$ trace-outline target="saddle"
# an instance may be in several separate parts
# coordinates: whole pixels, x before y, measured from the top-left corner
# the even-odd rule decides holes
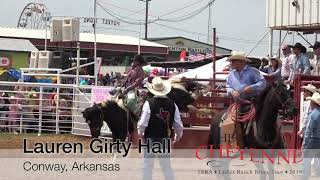
[[[133,115],[130,113],[132,113],[138,116],[139,114],[139,112],[138,111],[142,108],[138,107],[138,98],[136,94],[136,90],[131,90],[133,91],[129,91],[127,95],[125,97],[122,93],[115,97],[114,101],[116,102],[118,106],[122,108],[122,109],[126,111],[127,115],[128,118],[133,119],[129,117]]]
[[[227,113],[223,116],[223,120],[220,125],[220,126],[222,130],[223,134],[222,138],[228,136],[228,139],[227,144],[232,145],[236,145],[240,147],[240,148],[244,148],[244,143],[245,145],[244,139],[245,136],[249,135],[251,129],[254,122],[253,122],[255,118],[255,109],[254,104],[248,101],[243,101],[245,102],[236,103],[232,104],[228,109]]]
[[[220,134],[221,140],[221,144],[225,144],[231,146],[229,147],[234,147],[238,144],[235,137],[236,137],[235,132],[235,124],[229,116],[226,115],[228,114],[224,114],[223,118],[222,116],[222,121],[220,123],[220,130],[221,128]]]

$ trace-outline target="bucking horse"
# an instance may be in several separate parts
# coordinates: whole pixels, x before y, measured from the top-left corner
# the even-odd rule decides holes
[[[121,95],[113,100],[107,101],[102,103],[94,104],[93,106],[86,109],[82,112],[86,122],[89,126],[92,138],[98,138],[101,134],[100,132],[103,125],[103,121],[106,122],[112,133],[113,142],[118,139],[123,142],[126,139],[127,135],[132,133],[136,127],[135,125],[139,118],[139,113],[131,111],[130,109],[126,107],[125,99]],[[184,112],[193,111],[199,111],[199,113],[206,114],[215,113],[204,109],[199,109],[195,108],[192,104],[198,96],[189,92],[196,92],[199,88],[200,85],[194,82],[188,81],[181,79],[170,80],[172,87],[171,92],[167,96],[176,103],[180,111]],[[143,104],[146,99],[151,97],[152,95],[148,93],[142,101],[138,104],[139,108],[136,108],[141,110]]]

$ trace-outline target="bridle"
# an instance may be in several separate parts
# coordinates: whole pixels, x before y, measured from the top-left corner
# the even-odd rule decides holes
[[[280,104],[282,109],[285,109],[286,105],[288,104],[291,99],[292,98],[289,98],[285,101],[283,103],[282,99],[281,99],[279,94],[277,90],[278,90],[279,86],[278,85],[275,89],[272,85],[272,89],[273,91],[272,96],[275,97]]]

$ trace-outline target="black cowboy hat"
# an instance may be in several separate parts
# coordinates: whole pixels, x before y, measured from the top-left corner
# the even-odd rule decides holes
[[[307,51],[306,47],[304,46],[300,43],[296,43],[295,45],[289,47],[293,48],[297,48],[301,50],[301,53],[306,53]]]
[[[133,61],[137,61],[141,64],[144,64],[145,63],[144,59],[142,55],[135,55],[135,58],[134,56]]]
[[[316,49],[320,48],[320,42],[318,41],[316,41],[313,46],[310,46],[310,48]]]

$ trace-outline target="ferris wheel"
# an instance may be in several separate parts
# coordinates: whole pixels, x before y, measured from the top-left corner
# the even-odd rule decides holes
[[[50,20],[51,16],[50,12],[48,10],[44,4],[32,3],[30,3],[26,5],[20,15],[17,27],[19,28],[38,29],[45,29],[45,27],[48,21]]]

